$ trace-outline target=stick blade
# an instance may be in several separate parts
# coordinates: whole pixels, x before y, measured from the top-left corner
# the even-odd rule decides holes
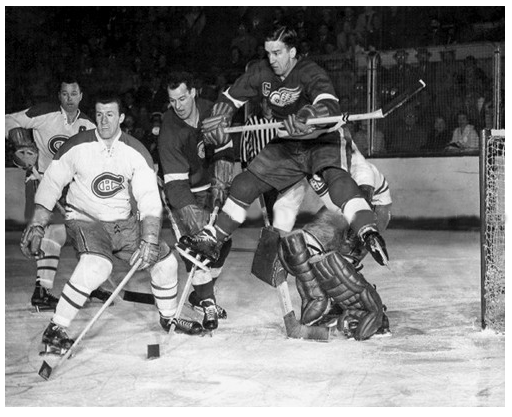
[[[49,380],[50,376],[52,372],[52,367],[45,361],[43,361],[43,363],[38,373],[43,379],[48,380]]]
[[[147,346],[147,358],[150,359],[155,359],[160,357],[160,345],[158,344],[151,344]]]
[[[396,97],[389,103],[385,105],[382,109],[383,117],[385,117],[396,110],[418,93],[426,87],[426,83],[421,79],[408,88],[401,94]]]

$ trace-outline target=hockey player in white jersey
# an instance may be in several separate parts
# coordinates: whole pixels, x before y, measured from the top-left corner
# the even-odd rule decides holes
[[[60,104],[41,103],[19,112],[5,115],[5,131],[8,138],[14,146],[14,164],[26,170],[27,174],[27,206],[33,206],[33,194],[39,182],[32,170],[36,170],[42,176],[58,149],[68,138],[80,132],[96,128],[94,122],[79,109],[83,94],[78,80],[72,76],[65,76],[60,79],[58,94]],[[54,310],[59,299],[51,293],[60,257],[61,248],[66,243],[66,233],[64,225],[57,221],[47,226],[41,245],[41,256],[36,260],[37,272],[35,288],[30,303],[38,310]],[[92,293],[92,297],[105,301],[111,294],[99,288]]]
[[[160,238],[162,207],[151,156],[142,143],[121,131],[120,126],[124,119],[119,98],[113,94],[106,94],[97,99],[95,103],[97,129],[79,133],[63,144],[48,167],[35,196],[35,212],[22,237],[21,250],[28,258],[40,255],[45,229],[49,223],[53,209],[65,186],[70,185],[66,198],[66,228],[80,260],[65,286],[55,312],[41,339],[50,351],[65,352],[73,343],[66,331],[92,291],[108,279],[112,271],[114,256],[132,265],[141,260],[140,269],[147,269],[151,277],[151,287],[160,316],[160,324],[168,332],[177,307],[177,259],[166,243]],[[198,335],[203,329],[199,323],[178,318],[176,322],[176,330]],[[137,204],[138,216],[132,212],[130,189]]]

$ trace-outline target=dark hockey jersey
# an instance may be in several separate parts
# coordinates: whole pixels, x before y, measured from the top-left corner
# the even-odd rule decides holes
[[[158,149],[162,173],[165,186],[165,191],[171,207],[178,209],[191,204],[195,204],[193,193],[209,189],[211,185],[211,175],[209,168],[213,161],[222,158],[233,161],[234,157],[233,145],[231,141],[220,149],[210,149],[205,146],[200,130],[201,122],[210,115],[213,103],[198,97],[196,104],[199,111],[199,121],[197,129],[191,126],[177,116],[172,108],[164,113],[158,141]]]

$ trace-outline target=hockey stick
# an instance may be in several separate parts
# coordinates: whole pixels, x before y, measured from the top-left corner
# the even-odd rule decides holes
[[[267,283],[276,287],[278,291],[278,295],[282,311],[286,334],[288,338],[301,339],[306,339],[320,341],[328,341],[330,334],[329,328],[317,326],[307,326],[300,323],[296,318],[289,291],[287,280],[287,273],[284,269],[278,273],[272,273],[275,282],[269,282],[267,277],[264,279],[258,275],[254,274],[254,267],[253,269],[253,275]],[[260,242],[264,233],[269,234],[276,233],[278,234],[277,230],[272,228],[268,216],[264,196],[260,194],[259,201],[265,225],[260,238]],[[276,238],[271,236],[271,239]],[[277,272],[273,270],[272,272]]]
[[[345,113],[341,115],[318,118],[311,118],[306,121],[306,125],[323,125],[337,123],[337,128],[351,121],[378,119],[384,118],[397,109],[414,96],[426,87],[426,83],[421,79],[411,87],[380,109],[372,112],[359,114],[351,114]],[[229,127],[223,129],[227,133],[236,133],[260,130],[277,129],[284,128],[285,126],[284,122],[275,122],[271,123]]]
[[[43,379],[48,380],[53,371],[60,367],[72,354],[76,350],[78,345],[86,334],[107,308],[134,274],[142,262],[140,258],[133,266],[107,300],[96,314],[89,322],[82,332],[67,351],[52,368],[45,360],[39,370],[39,374]]]

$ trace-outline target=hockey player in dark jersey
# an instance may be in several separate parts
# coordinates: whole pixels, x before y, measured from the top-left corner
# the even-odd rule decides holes
[[[201,230],[208,222],[214,206],[223,204],[233,176],[234,151],[232,142],[228,141],[220,146],[205,145],[201,133],[201,125],[204,118],[210,115],[213,103],[197,96],[197,91],[194,86],[192,74],[185,72],[175,72],[169,75],[167,88],[170,102],[170,109],[164,114],[158,142],[158,150],[166,197],[170,205],[174,217],[182,235],[194,234]],[[210,331],[218,327],[218,318],[226,318],[227,314],[216,302],[214,291],[214,283],[221,273],[222,267],[231,247],[231,240],[229,239],[222,245],[221,256],[208,271],[197,269],[191,282],[194,288],[189,297],[189,302],[197,309],[204,312],[203,326]],[[191,261],[184,259],[188,272],[192,267]]]
[[[83,96],[80,84],[74,76],[62,76],[59,85],[58,96],[60,104],[44,103],[38,104],[22,111],[6,115],[5,119],[6,135],[11,137],[16,129],[30,129],[33,135],[34,145],[37,149],[37,161],[34,166],[17,164],[27,170],[27,199],[26,204],[31,207],[33,203],[33,194],[39,182],[31,169],[35,169],[42,176],[59,147],[70,137],[80,132],[96,128],[94,122],[86,115],[80,111],[79,106]],[[57,220],[46,228],[45,235],[42,241],[42,255],[36,259],[37,273],[35,288],[30,303],[38,310],[54,310],[59,299],[51,293],[60,257],[61,248],[66,243],[66,233],[64,225]],[[105,302],[111,294],[107,291],[99,288],[92,293],[91,296]],[[55,213],[58,218],[61,213]]]
[[[272,140],[252,162],[246,170],[235,177],[228,197],[213,227],[206,227],[197,234],[183,237],[178,247],[182,251],[203,254],[208,262],[218,259],[223,242],[245,221],[247,210],[252,202],[262,193],[274,188],[281,191],[303,179],[306,175],[321,174],[328,187],[330,196],[358,237],[380,265],[387,264],[388,256],[384,241],[378,230],[375,216],[356,183],[349,174],[346,149],[347,140],[339,129],[323,126],[318,128],[305,124],[308,119],[342,114],[332,83],[324,70],[308,59],[299,57],[297,50],[297,36],[294,30],[284,27],[275,30],[266,37],[265,44],[268,60],[263,60],[251,66],[234,83],[214,106],[210,117],[202,123],[206,142],[221,145],[229,142],[229,136],[223,129],[229,125],[235,109],[241,107],[251,99],[267,97],[274,117],[284,122],[286,129],[278,130],[278,137]],[[315,307],[320,317],[328,310],[328,302]]]
[[[202,333],[202,327],[198,322],[186,320],[180,317],[173,318],[177,310],[178,265],[176,255],[160,237],[162,206],[152,159],[144,145],[136,139],[121,131],[120,126],[124,119],[119,97],[106,93],[97,99],[95,104],[97,129],[82,132],[72,137],[61,147],[48,167],[35,196],[35,211],[22,236],[21,249],[24,255],[30,258],[40,255],[44,231],[50,220],[52,211],[64,188],[69,185],[69,190],[66,196],[66,226],[79,260],[69,280],[64,287],[55,312],[41,339],[49,351],[62,353],[68,350],[74,342],[65,332],[88,298],[92,291],[108,279],[113,269],[114,257],[133,265],[140,261],[139,270],[146,269],[151,277],[151,288],[160,317],[160,325],[168,332],[174,319],[176,330],[192,334]],[[131,195],[137,203],[137,214],[132,212]]]

